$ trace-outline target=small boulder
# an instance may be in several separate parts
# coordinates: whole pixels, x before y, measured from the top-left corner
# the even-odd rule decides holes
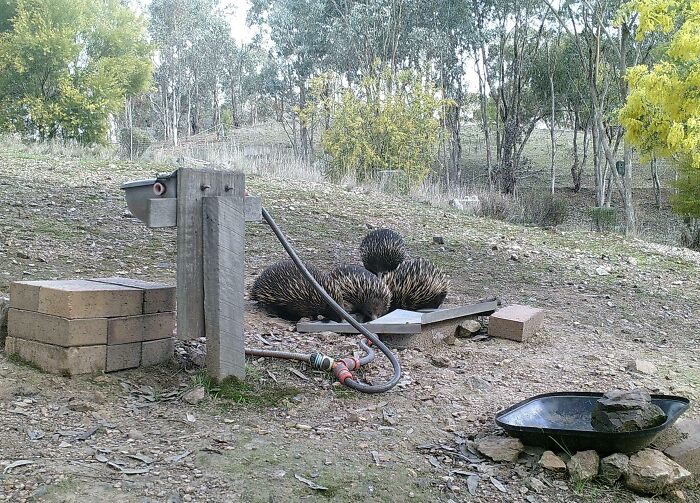
[[[628,364],[628,369],[632,371],[648,375],[652,375],[656,374],[657,370],[656,365],[648,361],[644,360],[637,359],[632,362]]]
[[[436,244],[440,245],[444,245],[445,241],[443,236],[434,236],[433,239],[433,243]]]
[[[191,405],[196,405],[204,399],[206,395],[206,390],[201,386],[192,389],[182,395],[182,400]]]
[[[558,456],[554,452],[550,451],[545,451],[542,455],[538,463],[543,469],[555,472],[566,472],[567,468],[566,463]]]
[[[620,453],[616,453],[601,459],[599,474],[599,478],[605,483],[611,485],[613,484],[626,475],[628,470],[629,460],[628,456]]]
[[[632,390],[614,390],[607,393],[597,401],[592,412],[591,425],[596,431],[611,432],[626,432],[637,431],[658,426],[666,420],[666,416],[662,409],[651,402],[651,397],[647,391],[639,388]]]
[[[461,322],[458,326],[456,336],[462,338],[467,338],[472,336],[478,333],[482,330],[482,326],[480,322],[476,320],[470,319]]]
[[[454,363],[448,357],[440,355],[433,355],[431,358],[431,362],[434,366],[442,368],[448,368],[454,366]]]
[[[691,473],[656,449],[644,449],[630,457],[628,471],[625,481],[627,487],[637,492],[649,494],[663,494],[677,489],[692,477]]]
[[[479,440],[476,446],[480,452],[494,461],[499,462],[512,462],[516,461],[523,450],[524,446],[520,440],[516,438],[500,437],[487,437]]]
[[[572,456],[567,465],[571,478],[576,482],[588,481],[597,476],[600,462],[600,458],[595,450],[579,451]]]

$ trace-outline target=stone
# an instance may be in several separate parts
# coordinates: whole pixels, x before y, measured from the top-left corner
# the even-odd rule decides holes
[[[550,451],[545,451],[542,455],[538,463],[542,468],[550,471],[557,472],[566,472],[567,468],[566,463],[558,456],[554,452]]]
[[[588,450],[586,451],[579,451],[571,457],[567,465],[571,478],[576,482],[581,482],[590,480],[597,476],[599,468],[600,459],[596,451],[592,450]]]
[[[462,338],[467,338],[472,336],[482,330],[482,326],[480,322],[476,320],[470,319],[461,322],[457,327],[456,336]]]
[[[512,462],[516,461],[523,450],[524,446],[520,440],[516,438],[502,437],[485,437],[476,443],[476,448],[480,452],[494,461],[499,462]]]
[[[676,501],[683,502],[687,501],[687,497],[686,497],[684,492],[680,490],[675,490],[670,493],[670,496]]]
[[[592,411],[591,424],[596,431],[613,432],[626,432],[637,431],[658,426],[666,420],[666,415],[660,407],[652,403],[649,393],[645,389],[638,388],[633,390],[613,390],[605,393],[603,397],[597,401]]]
[[[453,366],[453,362],[447,357],[439,355],[433,355],[431,358],[431,362],[434,366],[442,368],[447,368]]]
[[[175,345],[173,337],[167,337],[169,338],[142,342],[141,365],[144,367],[156,365],[169,361],[173,357]]]
[[[667,456],[695,475],[700,474],[700,422],[687,420],[677,422],[675,426],[679,432],[678,439],[666,448],[664,452]],[[656,440],[654,444],[658,447]]]
[[[148,282],[142,280],[118,277],[110,277],[106,278],[99,278],[90,280],[90,281],[139,289],[143,291],[143,304],[142,313],[147,314],[169,312],[175,311],[176,305],[176,287],[167,284],[156,282]]]
[[[542,493],[546,491],[546,486],[539,478],[535,477],[529,477],[525,482],[528,487],[538,494]]]
[[[642,373],[642,374],[653,375],[657,373],[657,367],[653,363],[643,360],[637,359],[628,365],[628,369],[632,371]]]
[[[9,297],[0,296],[0,347],[4,346],[5,340],[8,334],[8,323],[9,301]]]
[[[646,494],[662,494],[670,492],[679,488],[692,477],[691,473],[680,465],[666,456],[660,451],[653,449],[644,449],[630,457],[628,473],[625,479],[625,485],[634,491]]]
[[[602,267],[597,267],[595,270],[596,274],[599,276],[606,276],[610,274],[610,273],[606,268]]]
[[[141,355],[142,345],[139,341],[135,343],[111,345],[106,346],[106,357],[105,372],[111,372],[139,367],[141,360]]]
[[[72,319],[19,309],[11,308],[8,314],[8,335],[21,339],[33,340],[43,343],[66,347],[107,344],[107,318],[97,318]]]
[[[105,371],[106,353],[106,345],[72,347],[68,348],[29,340],[19,339],[8,335],[5,350],[7,354],[15,354],[24,360],[33,364],[47,372],[69,375],[87,374]]]
[[[204,399],[206,395],[206,391],[203,387],[199,386],[192,389],[182,395],[182,400],[191,405],[196,405]]]
[[[544,310],[522,305],[512,305],[501,309],[492,314],[489,318],[489,327],[488,331],[490,336],[508,339],[520,342],[527,340],[543,327],[544,315]]]
[[[27,281],[13,282],[10,286],[10,307],[73,319],[78,318],[96,318],[137,315],[142,314],[143,304],[143,290],[83,280],[59,280],[57,281]]]
[[[606,484],[612,485],[627,474],[629,462],[629,457],[620,453],[616,453],[601,459],[600,463],[599,478]]]
[[[436,244],[440,245],[444,245],[445,241],[443,236],[434,236],[433,239],[433,243]]]

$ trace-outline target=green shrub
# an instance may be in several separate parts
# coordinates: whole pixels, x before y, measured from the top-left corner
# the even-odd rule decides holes
[[[593,229],[599,232],[611,232],[615,230],[618,224],[618,217],[617,212],[614,208],[606,207],[592,207],[589,211],[591,217]]]
[[[523,208],[523,222],[541,227],[556,227],[564,222],[567,214],[567,201],[562,197],[558,196],[554,196],[548,193],[534,193],[521,198],[521,204]]]
[[[138,128],[134,128],[131,130],[128,128],[123,128],[120,132],[120,148],[125,158],[133,159],[141,157],[144,153],[155,141],[152,135],[148,132]]]

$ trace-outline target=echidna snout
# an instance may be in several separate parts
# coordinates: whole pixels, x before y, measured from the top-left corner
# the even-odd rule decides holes
[[[345,265],[333,269],[328,275],[331,282],[339,288],[345,302],[349,304],[348,312],[360,313],[368,320],[373,320],[387,313],[390,306],[391,294],[385,283],[379,278],[361,266],[353,265]]]

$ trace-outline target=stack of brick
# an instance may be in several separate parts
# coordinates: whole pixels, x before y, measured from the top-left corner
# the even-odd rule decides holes
[[[169,285],[122,278],[101,278],[92,280],[32,281],[13,282],[10,291],[10,307],[8,317],[8,335],[5,346],[6,353],[14,354],[46,371],[70,375],[101,372],[109,372],[157,364],[168,360],[174,352],[173,332],[175,325],[175,288]]]

